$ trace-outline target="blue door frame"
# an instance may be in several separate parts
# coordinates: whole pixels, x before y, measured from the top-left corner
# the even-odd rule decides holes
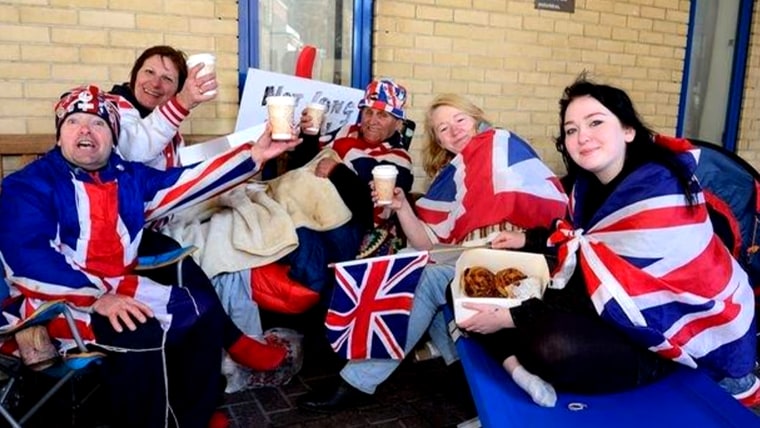
[[[726,116],[722,141],[723,147],[732,152],[736,152],[738,133],[739,128],[746,70],[746,66],[750,35],[753,6],[753,0],[740,0],[731,77],[728,96]],[[683,130],[688,88],[688,79],[691,67],[690,58],[694,28],[696,4],[699,0],[692,0],[692,6],[690,12],[685,55],[685,61],[679,105],[676,134],[683,137]],[[704,1],[714,1],[712,0],[700,0]]]
[[[372,50],[373,0],[353,0],[353,12],[354,16],[352,34],[352,63],[351,86],[362,90],[371,80]],[[257,68],[259,64],[259,0],[239,0],[239,91],[241,96],[248,68]]]

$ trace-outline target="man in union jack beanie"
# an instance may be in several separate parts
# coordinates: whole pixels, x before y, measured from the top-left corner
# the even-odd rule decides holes
[[[379,165],[393,165],[398,171],[396,185],[407,193],[411,191],[413,180],[411,157],[403,133],[407,124],[405,109],[407,105],[408,95],[406,88],[390,78],[378,78],[367,85],[363,96],[356,105],[360,110],[358,123],[345,125],[334,135],[312,135],[302,132],[303,143],[288,155],[288,170],[301,167],[316,157],[322,149],[329,148],[335,151],[337,159],[333,156],[323,156],[316,164],[315,175],[329,179],[352,214],[352,219],[347,224],[327,232],[318,232],[303,228],[298,228],[299,247],[288,256],[290,264],[290,276],[329,299],[334,281],[332,272],[326,268],[328,263],[355,258],[363,253],[390,252],[401,243],[395,237],[393,223],[383,211],[374,207],[371,194],[372,169]],[[300,123],[302,131],[311,124],[311,118],[304,109]]]
[[[116,104],[117,100],[112,96],[101,91],[99,87],[92,85],[87,85],[72,90],[63,94],[55,107],[56,140],[60,139],[60,129],[66,118],[73,113],[88,113],[100,117],[110,129],[114,144],[118,142],[118,138],[120,130],[120,115]]]
[[[177,286],[177,278],[163,284],[135,269],[146,223],[169,215],[176,210],[222,192],[252,177],[265,161],[297,146],[298,138],[273,145],[269,129],[256,142],[246,143],[199,164],[163,171],[123,159],[113,150],[119,134],[119,111],[112,98],[92,84],[67,91],[55,105],[56,146],[40,158],[3,179],[0,195],[0,258],[14,303],[3,308],[0,325],[23,321],[47,301],[65,301],[75,319],[75,326],[87,344],[105,351],[103,384],[111,404],[109,427],[163,427],[170,413],[178,426],[207,428],[216,409],[220,378],[222,348],[234,356],[244,354],[241,362],[257,370],[271,370],[281,365],[286,351],[280,346],[261,343],[242,334],[229,319],[210,284],[204,286],[193,276],[183,275],[183,287]],[[74,347],[71,334],[65,328],[65,318],[53,319],[50,330],[64,351]]]

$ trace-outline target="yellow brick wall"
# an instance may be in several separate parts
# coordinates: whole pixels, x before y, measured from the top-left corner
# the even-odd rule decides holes
[[[145,48],[158,44],[168,44],[192,53],[211,51],[217,55],[217,72],[221,86],[220,94],[215,103],[207,103],[195,109],[182,128],[185,133],[221,134],[233,131],[237,114],[238,92],[237,88],[238,44],[237,2],[232,0],[16,0],[0,2],[0,134],[25,133],[50,133],[54,131],[52,108],[59,94],[65,90],[84,83],[94,83],[108,89],[115,83],[127,82],[132,63]]]
[[[737,146],[738,154],[752,164],[755,168],[760,169],[760,5],[756,1],[754,6],[750,45],[748,55],[741,114]]]
[[[563,90],[582,70],[588,70],[593,78],[625,88],[646,120],[656,131],[671,133],[675,131],[686,41],[689,1],[669,0],[576,0],[576,11],[572,14],[534,9],[534,2],[527,0],[378,0],[375,7],[375,54],[374,75],[395,77],[410,90],[410,115],[421,127],[425,108],[435,94],[452,91],[465,94],[484,109],[497,125],[513,130],[533,143],[544,159],[559,173],[564,169],[551,141],[558,131],[558,100]],[[417,188],[425,186],[423,171],[417,167]],[[417,160],[422,134],[418,131],[413,147]]]
[[[592,76],[627,89],[647,121],[656,131],[674,133],[681,82],[689,6],[689,0],[576,0],[575,14],[535,10],[531,0],[375,0],[374,49],[373,75],[395,77],[411,90],[410,116],[421,125],[425,107],[436,93],[451,91],[464,93],[484,108],[497,125],[512,129],[533,143],[550,165],[560,173],[563,168],[551,142],[557,131],[557,102],[562,90],[581,70],[589,70]],[[190,53],[213,50],[218,56],[217,68],[222,89],[218,101],[197,108],[183,126],[183,133],[220,134],[233,131],[237,110],[237,2],[232,0],[0,0],[0,134],[53,132],[52,106],[59,93],[75,85],[92,82],[105,87],[127,80],[132,61],[146,46],[169,43]],[[753,22],[739,141],[740,154],[760,167],[760,17]],[[418,190],[426,184],[423,173],[418,169]],[[420,131],[412,148],[418,161]]]

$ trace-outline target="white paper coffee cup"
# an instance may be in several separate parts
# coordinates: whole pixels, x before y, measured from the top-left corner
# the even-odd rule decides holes
[[[210,53],[200,53],[189,56],[187,60],[187,65],[188,69],[192,68],[198,64],[203,62],[204,66],[198,73],[196,77],[201,77],[215,71],[215,64],[216,60],[214,55]],[[212,90],[204,92],[205,95],[214,95],[218,92],[216,90]]]
[[[291,140],[292,134],[294,123],[294,113],[296,101],[295,97],[285,96],[270,96],[266,98],[269,121],[272,127],[272,140]]]
[[[378,198],[377,205],[388,205],[392,202],[398,170],[394,165],[378,165],[372,169],[374,187]]]
[[[311,118],[311,125],[304,129],[304,133],[312,135],[315,135],[320,133],[322,125],[327,108],[325,104],[317,103],[311,103],[306,106],[307,113]]]

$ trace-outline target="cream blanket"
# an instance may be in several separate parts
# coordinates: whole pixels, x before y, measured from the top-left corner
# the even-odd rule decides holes
[[[193,255],[209,277],[225,272],[231,272],[265,265],[283,257],[295,249],[298,244],[295,228],[304,227],[320,231],[330,230],[346,223],[351,218],[351,214],[329,179],[315,177],[314,170],[317,162],[325,156],[340,160],[332,150],[324,150],[307,165],[269,181],[244,183],[216,197],[175,214],[161,231],[184,245],[195,245],[200,249]]]

